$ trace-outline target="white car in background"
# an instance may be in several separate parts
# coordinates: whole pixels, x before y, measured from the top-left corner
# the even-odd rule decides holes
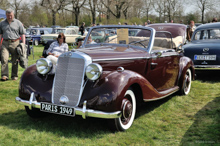
[[[49,41],[56,40],[58,36],[59,33],[64,33],[64,34],[66,38],[66,43],[70,44],[74,43],[76,38],[80,36],[82,36],[78,34],[79,30],[78,31],[77,27],[73,27],[75,28],[55,28],[52,33],[53,34],[46,34],[41,36],[41,40],[44,45]]]

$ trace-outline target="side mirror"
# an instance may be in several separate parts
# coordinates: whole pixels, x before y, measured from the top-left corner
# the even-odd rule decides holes
[[[184,52],[182,46],[184,45],[181,43],[176,47],[176,51],[179,53],[183,53]]]
[[[154,52],[152,53],[151,54],[153,59],[154,59],[158,58],[162,56],[162,52]]]

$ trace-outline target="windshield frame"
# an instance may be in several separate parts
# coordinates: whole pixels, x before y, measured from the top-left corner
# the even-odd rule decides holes
[[[101,26],[95,26],[90,28],[86,37],[82,45],[82,48],[80,49],[87,49],[88,47],[97,46],[109,46],[110,44],[108,43],[91,44],[86,44],[86,43],[88,40],[91,33],[94,29],[104,29],[102,28],[109,29],[115,29],[119,28],[119,29],[123,28],[134,29],[141,29],[150,31],[150,37],[149,42],[147,48],[144,48],[140,47],[127,44],[111,44],[112,47],[113,46],[130,47],[131,47],[131,46],[136,48],[142,50],[149,52],[152,50],[153,45],[153,41],[155,37],[155,34],[156,32],[154,28],[147,27],[141,26],[125,25],[105,25]]]

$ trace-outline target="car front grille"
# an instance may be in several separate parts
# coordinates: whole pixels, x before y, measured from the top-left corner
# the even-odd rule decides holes
[[[84,58],[74,58],[71,56],[66,55],[68,56],[63,56],[59,57],[56,69],[55,79],[54,82],[53,93],[52,98],[53,98],[52,102],[55,104],[60,104],[60,100],[59,102],[60,97],[64,95],[68,97],[69,101],[69,102],[64,105],[71,106],[77,106],[80,100],[80,98],[84,81],[85,60]]]

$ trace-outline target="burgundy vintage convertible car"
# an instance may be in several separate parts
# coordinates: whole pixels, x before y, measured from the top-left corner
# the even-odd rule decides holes
[[[194,77],[194,68],[191,59],[182,55],[178,48],[174,47],[175,43],[171,38],[171,33],[166,31],[156,32],[154,28],[138,26],[110,25],[112,26],[98,26],[91,29],[85,39],[81,48],[72,50],[59,56],[57,64],[53,65],[50,60],[43,58],[39,59],[36,63],[28,68],[23,74],[20,81],[19,95],[16,99],[17,103],[24,105],[28,115],[34,118],[43,116],[46,112],[68,116],[73,116],[80,115],[84,118],[89,117],[112,119],[111,122],[118,130],[123,131],[130,128],[135,118],[137,103],[145,101],[152,101],[164,98],[177,91],[181,94],[185,95],[190,92],[191,82]],[[92,41],[90,35],[93,32],[101,32],[102,30],[105,34],[99,43]],[[114,35],[110,35],[106,33],[106,29],[112,29],[118,32]],[[129,35],[129,29],[137,30],[137,33],[134,37]]]

